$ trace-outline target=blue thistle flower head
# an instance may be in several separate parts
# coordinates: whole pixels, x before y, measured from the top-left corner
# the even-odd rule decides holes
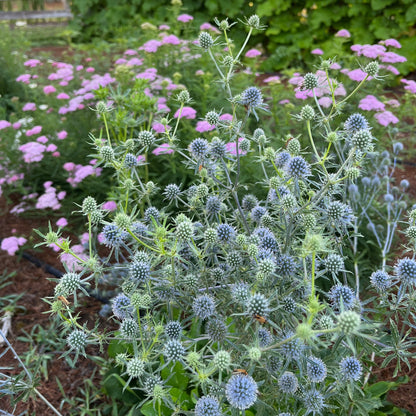
[[[129,317],[132,311],[130,300],[127,296],[121,293],[114,298],[113,297],[112,304],[112,309],[113,313],[117,318],[122,319]]]
[[[226,396],[229,403],[235,408],[242,410],[248,409],[250,407],[256,402],[257,398],[257,384],[251,376],[247,375],[238,374],[231,376],[226,386]]]
[[[179,321],[169,321],[165,326],[165,332],[167,336],[171,339],[179,339],[182,331],[182,327]]]
[[[233,298],[234,299],[238,302],[242,304],[245,304],[248,299],[249,299],[250,295],[249,285],[247,283],[241,282],[235,284],[231,286],[231,294]]]
[[[207,140],[202,138],[197,138],[192,141],[189,146],[191,152],[195,157],[195,158],[199,160],[204,158],[208,152],[209,148],[209,145]]]
[[[166,186],[164,191],[163,193],[167,200],[171,201],[177,199],[180,195],[181,191],[178,185],[174,184],[170,184]]]
[[[264,249],[269,251],[273,253],[278,253],[279,251],[279,247],[277,242],[272,232],[268,232],[270,233],[266,233],[261,237],[259,245],[259,249]]]
[[[130,153],[125,154],[124,165],[129,168],[137,167],[138,163],[136,156]]]
[[[201,295],[194,300],[193,304],[193,308],[195,315],[203,319],[206,319],[211,316],[214,315],[215,311],[215,303],[213,299],[209,296],[207,295]]]
[[[234,227],[228,224],[219,224],[217,228],[217,236],[220,242],[227,243],[228,243],[234,240],[235,238],[236,233]]]
[[[207,198],[206,205],[206,210],[208,214],[208,216],[213,216],[219,213],[221,209],[221,201],[217,196],[213,195],[212,195]]]
[[[241,95],[241,103],[244,105],[255,108],[260,107],[263,103],[263,99],[261,91],[256,87],[248,87]]]
[[[139,261],[135,262],[130,265],[129,272],[130,276],[133,281],[144,282],[150,279],[150,266],[147,262]]]
[[[287,394],[291,394],[295,393],[299,386],[298,380],[296,376],[291,372],[289,371],[285,371],[279,379],[278,382],[279,388],[282,392]]]
[[[342,359],[339,365],[340,369],[341,375],[345,380],[350,380],[357,381],[361,377],[362,371],[362,367],[360,361],[356,358],[352,356]]]
[[[277,263],[278,272],[281,276],[286,277],[292,276],[295,273],[296,269],[296,263],[293,257],[289,255],[285,254],[283,255],[282,255],[278,258]]]
[[[255,293],[248,299],[247,306],[247,310],[250,315],[259,315],[263,317],[268,315],[268,314],[270,310],[269,305],[269,301],[263,294],[259,293]]]
[[[289,160],[286,166],[287,172],[289,176],[296,178],[305,178],[311,175],[311,171],[309,163],[301,156],[295,156]]]
[[[260,327],[258,331],[258,334],[259,346],[263,348],[271,344],[273,338],[269,330],[265,329],[267,328]]]
[[[364,116],[358,113],[353,113],[355,114],[350,115],[346,121],[345,120],[344,127],[345,129],[348,133],[353,134],[360,130],[365,130],[369,129],[369,125],[368,122]]]
[[[287,359],[291,360],[295,360],[299,359],[302,355],[303,354],[304,346],[299,338],[294,338],[294,339],[290,341],[283,344],[280,348],[281,352]],[[286,340],[292,337],[295,334],[291,331],[290,331],[285,335],[284,339]]]
[[[383,270],[379,270],[374,272],[373,272],[371,276],[370,277],[370,281],[373,287],[380,292],[382,292],[386,290],[390,287],[392,283],[392,279],[390,275],[384,271]]]
[[[113,224],[108,224],[103,227],[104,244],[108,246],[109,247],[117,247],[127,238],[128,234],[124,231],[121,230],[117,225]]]
[[[212,159],[216,160],[225,157],[226,153],[226,146],[224,142],[219,138],[218,137],[214,137],[211,142],[209,152]]]
[[[181,343],[181,342],[176,339],[171,339],[165,344],[164,353],[165,356],[168,361],[177,361],[179,360],[185,355],[186,351],[184,347]]]
[[[286,164],[290,161],[291,157],[290,153],[286,151],[282,151],[277,154],[275,159],[275,163],[278,168],[284,168]]]
[[[307,373],[308,377],[311,382],[320,382],[324,381],[327,375],[327,368],[324,362],[319,358],[311,356],[306,360],[308,360],[307,365]]]
[[[195,407],[195,416],[221,416],[222,414],[220,407],[219,401],[214,397],[212,396],[204,396],[199,399],[198,400]]]
[[[134,234],[139,237],[146,237],[148,234],[148,226],[142,223],[137,221],[138,222],[134,222],[131,226],[131,230],[133,233]]]
[[[410,258],[404,258],[399,260],[395,266],[395,273],[398,278],[405,283],[415,283],[416,281],[416,261]]]
[[[245,195],[242,200],[242,208],[246,211],[251,211],[254,207],[258,205],[258,201],[256,197],[254,195],[250,194],[246,195]]]
[[[259,250],[257,256],[257,261],[260,262],[263,260],[271,260],[275,262],[276,262],[276,258],[272,251],[263,248]]]
[[[158,209],[154,207],[149,207],[145,210],[144,215],[145,223],[152,224],[152,217],[156,222],[159,220],[160,214]]]
[[[345,285],[337,284],[330,289],[329,294],[329,298],[333,306],[337,310],[341,310],[342,307],[344,311],[345,310],[350,310],[354,305],[356,298],[354,292],[350,287]]]
[[[303,401],[306,411],[305,415],[311,414],[315,415],[316,414],[321,415],[322,409],[326,406],[324,400],[324,395],[314,388],[313,389],[306,391],[303,396]]]
[[[256,222],[260,222],[263,215],[265,215],[267,211],[265,208],[258,205],[252,209],[251,212],[251,216],[252,220]]]

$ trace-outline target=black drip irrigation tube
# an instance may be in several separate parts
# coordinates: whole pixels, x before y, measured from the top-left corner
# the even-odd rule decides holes
[[[25,251],[20,253],[21,257],[29,261],[37,267],[42,269],[46,272],[50,274],[59,279],[65,274],[61,271],[41,260],[33,256]],[[83,286],[83,287],[89,295],[104,304],[109,304],[110,300],[98,294],[93,290],[92,290],[87,287]],[[1,238],[0,241],[1,243]]]
[[[401,165],[412,166],[412,167],[416,167],[416,163],[414,162],[405,161],[398,159],[397,158],[396,162]]]

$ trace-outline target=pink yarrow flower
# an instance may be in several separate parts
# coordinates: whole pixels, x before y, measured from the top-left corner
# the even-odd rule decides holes
[[[68,133],[64,130],[61,131],[57,133],[57,137],[59,140],[63,140],[67,137]]]
[[[8,237],[3,239],[1,243],[1,249],[8,252],[9,255],[14,255],[18,251],[19,247],[25,244],[27,240],[25,238],[12,236],[13,237]]]
[[[407,85],[403,88],[406,90],[414,94],[416,94],[416,81],[413,80],[401,79],[401,82]]]
[[[233,118],[232,114],[226,113],[223,114],[218,118],[222,121],[232,121],[233,119]]]
[[[11,126],[11,123],[6,120],[0,120],[0,130],[7,128]]]
[[[351,36],[350,32],[349,31],[345,29],[342,29],[338,31],[335,35],[335,37],[337,37],[350,38]]]
[[[116,202],[112,201],[107,201],[102,205],[102,209],[108,211],[115,211],[117,209],[117,205]]]
[[[214,130],[216,127],[215,125],[211,125],[211,124],[204,120],[202,121],[198,121],[196,126],[195,130],[199,132],[205,132]]]
[[[162,39],[162,43],[165,44],[177,45],[181,44],[181,42],[179,38],[174,35],[170,35],[166,36]]]
[[[35,67],[41,63],[41,61],[37,59],[30,59],[25,62],[24,61],[24,66],[27,66],[32,68]]]
[[[263,80],[263,82],[269,84],[269,83],[272,84],[276,84],[280,83],[280,77],[278,76],[271,76]]]
[[[16,79],[17,82],[22,82],[26,84],[29,84],[30,82],[31,74],[23,74],[19,76]]]
[[[163,143],[165,144],[162,144],[151,152],[157,156],[159,155],[170,154],[174,153],[174,151],[170,146],[168,143]]]
[[[236,143],[234,142],[228,142],[230,143],[226,143],[225,148],[226,146],[226,152],[234,156],[237,156]],[[241,156],[246,154],[248,152],[241,150],[239,147],[239,155]],[[241,136],[238,140],[239,144],[243,139]]]
[[[48,142],[48,138],[47,137],[43,135],[43,136],[38,137],[36,140],[39,144],[40,143],[44,144]]]
[[[218,34],[221,33],[216,27],[211,24],[207,22],[201,24],[200,29],[201,31],[205,30],[209,30],[213,32]]]
[[[34,103],[27,103],[23,106],[22,111],[35,111],[36,109],[36,104]]]
[[[245,56],[249,58],[253,58],[261,55],[261,52],[259,50],[255,49],[251,49],[246,52]]]
[[[381,56],[380,60],[385,63],[400,63],[405,62],[407,61],[406,57],[400,55],[393,52],[386,52]]]
[[[62,92],[58,94],[56,98],[59,99],[69,99],[70,97],[69,95],[63,92]]]
[[[182,14],[177,17],[177,19],[178,21],[186,23],[191,21],[194,20],[194,17],[188,14]]]
[[[137,55],[138,52],[135,50],[131,49],[127,49],[124,53],[124,55],[128,55],[130,56]]]
[[[385,46],[390,46],[396,48],[401,48],[401,44],[395,39],[387,39],[383,42]]]
[[[348,77],[352,80],[355,81],[360,82],[363,80],[364,80],[367,75],[365,72],[360,69],[357,69],[347,72]],[[372,77],[368,77],[368,80],[372,79]]]
[[[361,100],[358,106],[361,109],[367,111],[384,111],[385,107],[386,106],[375,97],[375,96],[371,95],[367,95],[365,98],[361,99]]]
[[[63,217],[58,220],[57,219],[56,225],[59,227],[64,227],[69,224],[68,223],[68,222],[66,218]]]
[[[43,159],[45,150],[46,150],[46,146],[40,143],[36,142],[29,142],[25,144],[20,146],[19,149],[23,154],[23,158],[26,164],[27,163],[37,162]]]
[[[196,117],[196,110],[191,107],[187,106],[184,106],[181,112],[181,109],[179,109],[175,112],[174,117],[175,118],[182,117],[180,118],[195,119]]]
[[[26,131],[26,136],[30,136],[39,134],[42,130],[42,126],[35,126],[31,129]]]
[[[151,53],[155,53],[160,46],[162,46],[162,42],[161,42],[157,40],[150,40],[144,44],[139,49],[139,50],[143,50],[146,52]]]
[[[317,48],[313,50],[312,49],[311,54],[318,55],[323,55],[324,53],[325,52],[321,49]]]
[[[48,85],[43,88],[43,92],[47,95],[51,94],[52,93],[56,92],[56,88],[55,87],[51,85]]]
[[[376,113],[374,116],[380,125],[385,126],[389,125],[391,122],[391,124],[395,124],[399,122],[399,119],[393,114],[389,111],[384,111],[382,112]]]

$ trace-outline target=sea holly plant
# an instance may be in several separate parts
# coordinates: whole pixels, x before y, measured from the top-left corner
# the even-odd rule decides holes
[[[228,20],[218,21],[221,39],[203,31],[197,40],[202,52],[211,58],[218,72],[218,83],[214,86],[224,98],[223,108],[232,118],[221,119],[222,110],[212,108],[205,117],[216,133],[187,138],[180,135],[181,112],[192,99],[192,91],[183,90],[175,96],[179,114],[169,130],[170,114],[160,122],[165,128],[159,135],[149,127],[137,131],[133,137],[113,137],[106,124],[110,114],[117,109],[102,101],[95,107],[104,125],[99,137],[91,136],[94,156],[105,169],[113,169],[118,208],[107,217],[92,192],[79,207],[86,220],[88,232],[87,255],[81,258],[73,249],[69,240],[50,228],[42,244],[58,246],[64,254],[74,256],[80,271],[68,268],[56,287],[50,310],[63,319],[69,354],[90,354],[90,345],[109,345],[104,378],[103,389],[114,401],[122,397],[124,413],[140,410],[145,415],[193,414],[197,416],[226,415],[317,415],[331,413],[366,416],[383,405],[369,389],[376,356],[384,357],[384,365],[395,359],[398,366],[408,365],[412,343],[408,330],[413,327],[416,268],[414,253],[416,211],[410,211],[407,234],[410,254],[391,265],[387,260],[400,213],[405,209],[400,194],[406,186],[395,189],[385,153],[380,153],[369,122],[360,113],[344,114],[345,105],[371,76],[376,83],[380,69],[377,60],[365,66],[366,78],[339,101],[334,93],[335,86],[327,76],[332,105],[324,109],[316,99],[294,115],[301,131],[306,128],[307,147],[293,136],[281,150],[262,128],[263,119],[271,116],[262,90],[255,86],[235,91],[232,77],[252,33],[263,28],[255,15],[241,22],[249,31],[242,48],[236,51],[228,37],[232,25]],[[75,311],[87,286],[98,286],[111,274],[116,294],[111,301],[111,318],[119,328],[115,331],[102,333],[82,322]],[[171,183],[162,187],[146,178],[147,156],[139,167],[136,156],[149,154],[163,140],[194,176],[191,184]],[[381,262],[370,266],[356,257],[360,229],[358,216],[363,216],[375,227]],[[264,176],[260,182],[241,181],[244,164],[258,163]],[[312,72],[304,77],[303,88],[314,93],[319,83]],[[368,184],[370,176],[381,175],[387,194],[380,199],[380,188]],[[373,224],[386,213],[388,231],[383,232]],[[96,251],[96,238],[109,248]],[[393,154],[403,145],[394,143]],[[358,199],[362,185],[366,196]],[[212,51],[222,49],[222,57]]]

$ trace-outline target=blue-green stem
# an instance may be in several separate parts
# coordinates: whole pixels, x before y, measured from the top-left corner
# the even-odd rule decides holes
[[[106,116],[104,112],[102,115],[105,126],[107,137],[108,142],[111,144],[111,142],[108,126]]]

